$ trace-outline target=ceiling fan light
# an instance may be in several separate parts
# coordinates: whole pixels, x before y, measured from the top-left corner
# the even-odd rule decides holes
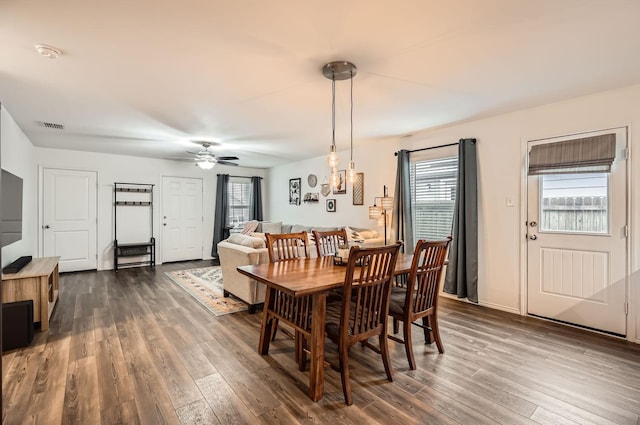
[[[198,161],[200,162],[196,162],[196,165],[202,169],[205,170],[209,170],[213,168],[215,164],[213,163],[215,162],[207,161]]]

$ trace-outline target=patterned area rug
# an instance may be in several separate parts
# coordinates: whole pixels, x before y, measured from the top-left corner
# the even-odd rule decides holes
[[[222,272],[219,266],[211,267],[165,272],[167,276],[214,314],[218,316],[247,310],[247,304],[232,296],[225,298],[223,295]]]

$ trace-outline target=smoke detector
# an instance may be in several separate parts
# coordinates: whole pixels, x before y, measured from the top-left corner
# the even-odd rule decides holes
[[[61,50],[54,47],[42,44],[36,44],[35,47],[36,51],[42,56],[46,57],[50,59],[55,59],[62,53]]]

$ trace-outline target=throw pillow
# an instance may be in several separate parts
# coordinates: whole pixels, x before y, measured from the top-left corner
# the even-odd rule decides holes
[[[311,232],[311,227],[309,226],[305,226],[297,224],[294,224],[291,229],[291,233],[307,232]]]
[[[256,220],[251,220],[247,222],[246,222],[241,233],[247,235],[252,234],[250,233],[255,232],[258,226],[258,221]]]
[[[282,233],[282,222],[263,222],[262,225],[262,233]]]
[[[363,240],[364,238],[360,233],[354,230],[347,226],[346,225],[345,229],[347,236],[350,241],[359,240]]]
[[[228,242],[231,243],[256,249],[265,248],[265,241],[261,239],[239,233],[237,234],[233,234],[228,238]]]

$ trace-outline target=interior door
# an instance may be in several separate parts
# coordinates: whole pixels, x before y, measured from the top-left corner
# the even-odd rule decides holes
[[[620,335],[626,335],[626,321],[627,217],[626,159],[625,154],[627,143],[626,128],[578,136],[585,137],[614,132],[616,136],[616,156],[610,173],[589,173],[528,176],[528,228],[527,233],[528,313]],[[533,144],[556,142],[577,137],[573,136],[529,143],[529,150]]]
[[[64,272],[97,269],[97,177],[96,172],[45,168],[43,172],[42,225],[42,251],[44,256],[60,256],[59,271]]]
[[[163,262],[182,261],[196,259],[202,259],[203,246],[202,227],[203,214],[202,209],[202,180],[194,178],[170,177],[163,177],[162,215],[163,233]]]

